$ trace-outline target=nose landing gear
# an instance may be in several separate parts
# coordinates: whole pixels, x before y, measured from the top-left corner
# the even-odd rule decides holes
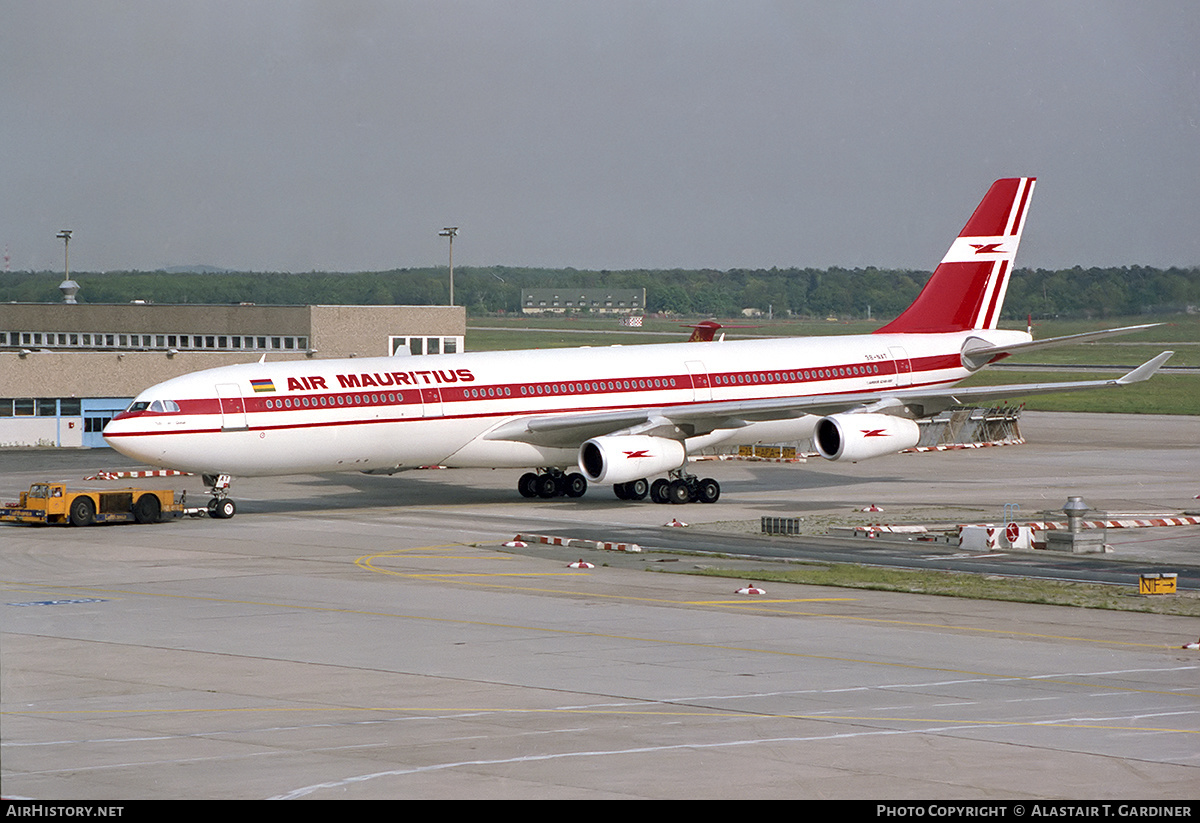
[[[230,475],[203,475],[202,479],[205,485],[209,487],[209,493],[213,495],[206,506],[209,517],[216,519],[230,519],[236,514],[236,506],[234,501],[228,497],[228,493],[231,479]]]

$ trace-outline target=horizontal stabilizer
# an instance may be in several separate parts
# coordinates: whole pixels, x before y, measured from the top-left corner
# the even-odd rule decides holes
[[[1162,325],[1155,323],[1110,329],[1005,345],[990,346],[978,338],[970,338],[964,345],[962,353],[962,362],[966,368],[976,370],[991,362],[998,355],[1009,355],[1065,345],[1087,342],[1111,336],[1130,333]]]

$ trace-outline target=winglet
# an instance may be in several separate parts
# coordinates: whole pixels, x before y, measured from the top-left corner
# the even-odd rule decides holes
[[[1164,351],[1159,355],[1114,381],[1118,384],[1123,385],[1146,381],[1157,372],[1174,353],[1173,351]]]

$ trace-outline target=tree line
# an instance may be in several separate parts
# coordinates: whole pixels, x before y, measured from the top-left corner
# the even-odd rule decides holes
[[[876,269],[656,270],[597,271],[493,266],[455,268],[455,300],[473,316],[520,312],[521,289],[550,288],[565,290],[645,288],[648,312],[730,317],[752,308],[779,316],[793,316],[888,319],[895,316],[911,302],[929,277],[929,271]],[[185,273],[154,271],[75,272],[71,275],[82,287],[77,299],[82,303],[125,303],[136,300],[160,303],[216,303],[372,305],[445,305],[448,300],[448,274],[445,266],[369,272],[256,273],[252,272]],[[1200,267],[1162,269],[1146,267],[1076,268],[1059,270],[1017,269],[1011,279],[1004,309],[1004,318],[1047,317],[1077,318],[1172,313],[1200,304]],[[45,271],[0,274],[0,300],[12,302],[59,302],[61,274]]]

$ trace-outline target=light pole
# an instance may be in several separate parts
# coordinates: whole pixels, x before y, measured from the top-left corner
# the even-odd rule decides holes
[[[458,231],[458,227],[445,227],[438,235],[449,238],[449,305],[454,306],[453,247],[453,240]]]
[[[70,279],[69,274],[69,243],[72,231],[63,229],[56,237],[64,240],[64,280],[59,287],[64,296],[64,302],[68,304],[75,304],[77,301],[75,296],[79,290],[79,285]]]
[[[72,230],[61,230],[57,237],[64,240],[64,253],[65,257],[64,268],[64,280],[69,280],[69,242],[72,234]]]

